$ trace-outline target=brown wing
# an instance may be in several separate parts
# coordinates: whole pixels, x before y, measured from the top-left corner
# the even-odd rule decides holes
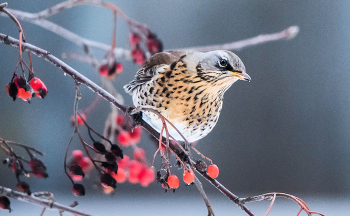
[[[169,51],[165,52],[161,52],[154,55],[149,59],[148,59],[142,67],[137,72],[135,77],[133,81],[132,81],[128,84],[124,86],[125,91],[128,93],[132,94],[132,92],[137,86],[142,85],[146,82],[150,81],[152,78],[156,73],[157,68],[162,65],[170,65],[175,62],[179,60],[180,58],[188,53],[188,51]]]

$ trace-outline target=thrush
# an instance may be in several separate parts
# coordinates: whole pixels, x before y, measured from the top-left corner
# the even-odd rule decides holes
[[[250,81],[250,77],[246,72],[244,64],[238,56],[231,52],[218,50],[218,51],[203,52],[191,51],[171,51],[158,53],[154,55],[138,70],[134,80],[124,86],[125,91],[132,95],[134,105],[138,108],[149,108],[157,111],[171,122],[182,134],[186,138],[188,142],[194,142],[204,137],[210,132],[217,123],[222,107],[224,94],[231,85],[238,80]],[[159,132],[161,132],[163,125],[161,118],[155,113],[151,111],[142,111],[142,119]],[[171,126],[167,125],[169,133],[173,138],[180,141],[184,141],[181,135]]]

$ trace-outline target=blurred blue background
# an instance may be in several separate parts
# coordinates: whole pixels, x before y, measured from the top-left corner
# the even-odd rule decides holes
[[[350,211],[346,204],[350,194],[350,57],[350,1],[254,1],[250,0],[222,1],[155,1],[111,1],[132,18],[148,25],[163,42],[165,49],[172,49],[226,43],[251,37],[264,33],[278,32],[292,25],[299,25],[300,34],[293,40],[272,42],[243,49],[235,52],[243,61],[253,81],[235,83],[225,94],[223,110],[217,126],[210,134],[199,142],[197,148],[221,168],[218,180],[233,192],[242,197],[275,191],[290,193],[311,202],[311,209],[329,215]],[[73,130],[70,123],[70,117],[73,113],[74,83],[71,78],[64,76],[62,71],[40,58],[33,56],[35,74],[46,83],[49,93],[44,100],[34,99],[28,104],[20,100],[14,101],[5,93],[5,86],[11,79],[13,70],[18,60],[18,50],[0,43],[1,90],[0,95],[0,137],[29,145],[46,153],[43,159],[48,168],[49,178],[45,180],[31,178],[26,180],[31,186],[33,191],[49,190],[55,192],[64,204],[70,204],[70,200],[79,200],[81,208],[94,215],[107,215],[108,205],[112,208],[118,203],[116,213],[133,215],[137,212],[132,205],[148,209],[143,215],[159,214],[168,210],[170,215],[203,215],[207,212],[195,187],[187,187],[183,184],[175,193],[164,193],[159,184],[154,183],[145,188],[127,183],[119,184],[115,196],[107,197],[93,187],[96,177],[94,172],[86,182],[87,196],[76,198],[71,194],[71,184],[63,172],[63,161],[66,147]],[[105,8],[89,6],[79,6],[62,12],[47,19],[86,38],[109,44],[111,40],[113,14]],[[28,42],[47,50],[59,58],[62,53],[84,54],[82,49],[59,36],[32,24],[21,22]],[[204,187],[213,201],[213,209],[219,211],[218,215],[246,215],[203,179]],[[35,13],[59,3],[59,0],[41,1],[8,0],[9,8]],[[138,66],[123,60],[124,72],[113,82],[116,88],[123,96],[127,105],[131,105],[131,97],[121,88],[133,78]],[[103,102],[88,118],[89,123],[101,133],[110,108],[108,102]],[[65,59],[68,64],[99,84],[98,73],[89,64]],[[129,32],[125,22],[118,18],[117,31],[117,46],[128,48]],[[281,201],[271,215],[297,215],[298,208],[296,204]],[[18,29],[10,19],[0,16],[0,32],[18,38]],[[0,185],[15,188],[15,177],[6,166],[0,166]],[[96,94],[82,86],[82,99],[79,105],[82,109],[90,104]],[[156,149],[145,132],[140,145],[150,157]],[[14,215],[22,215],[19,202],[14,203]],[[76,138],[71,149],[82,148]],[[97,57],[103,58],[105,52],[93,50]],[[267,203],[254,213],[266,212]],[[41,209],[34,207],[33,214],[38,215]],[[251,204],[252,209],[263,204]],[[6,154],[0,153],[1,160]]]

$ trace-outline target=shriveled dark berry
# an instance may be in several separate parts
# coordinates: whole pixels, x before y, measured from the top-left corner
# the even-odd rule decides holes
[[[100,152],[100,153],[105,154],[107,151],[105,147],[106,146],[99,142],[94,142],[93,145],[94,149],[95,149]]]
[[[114,144],[111,146],[111,152],[117,157],[121,157],[119,158],[123,159],[123,152],[122,150],[118,145]]]
[[[102,185],[105,186],[109,186],[115,189],[116,187],[117,182],[116,181],[110,174],[104,173],[106,174],[101,175],[101,176],[100,180]]]
[[[116,162],[116,157],[111,152],[107,152],[105,155],[105,158],[107,162],[111,164],[115,164]]]
[[[85,176],[85,175],[81,167],[81,166],[78,165],[78,164],[74,164],[69,167],[69,171],[74,175],[79,175],[83,177]]]
[[[111,164],[107,162],[103,162],[102,161],[101,166],[105,168],[108,173],[114,172],[116,175],[118,170],[118,165],[116,163],[112,164]]]
[[[31,194],[30,187],[28,183],[21,181],[23,182],[18,182],[16,186],[19,190],[20,191],[28,194],[29,195]]]
[[[85,194],[85,187],[81,184],[74,184],[73,187],[72,192],[73,190],[74,195],[79,196],[84,196]]]
[[[10,204],[10,200],[5,196],[0,196],[0,208],[5,210],[9,210],[10,213],[11,211]]]
[[[30,161],[29,166],[31,167],[33,175],[34,175],[39,178],[47,178],[48,176],[48,174],[46,172],[46,167],[42,161],[36,158],[34,158]]]
[[[196,169],[200,172],[205,172],[207,171],[207,167],[208,167],[206,163],[202,160],[197,160],[195,165]]]

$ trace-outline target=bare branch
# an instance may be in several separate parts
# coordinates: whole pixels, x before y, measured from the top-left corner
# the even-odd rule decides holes
[[[51,22],[44,19],[38,19],[38,13],[36,14],[21,11],[12,9],[6,9],[11,13],[18,19],[24,21],[32,23],[50,31],[53,32],[79,46],[83,46],[85,45],[107,51],[111,49],[111,46],[106,44],[90,40],[82,37],[56,24]],[[190,47],[178,49],[171,49],[174,50],[195,50],[204,52],[214,50],[238,50],[242,49],[246,47],[273,41],[285,39],[292,39],[298,34],[299,30],[299,26],[291,26],[286,29],[280,32],[276,33],[261,35],[247,39],[235,42],[224,44],[218,45],[214,45],[195,47]],[[131,61],[130,50],[125,49],[121,48],[115,48],[114,51],[116,57],[124,58]],[[43,11],[39,13],[44,17],[49,15],[44,15]]]
[[[33,196],[34,195],[28,195],[28,194],[12,190],[12,189],[1,186],[0,187],[0,196],[5,196],[19,200],[31,203],[36,204],[45,208],[50,209],[54,209],[70,213],[74,215],[85,216],[89,216],[89,214],[86,214],[76,210],[68,206],[66,206],[54,201]]]
[[[28,43],[22,43],[23,51],[27,50],[38,56],[43,58],[52,63],[74,79],[77,82],[85,85],[91,89],[94,92],[98,94],[106,100],[111,103],[125,113],[127,109],[126,107],[120,104],[118,100],[109,93],[96,84],[62,61],[56,57],[52,55],[47,51]],[[224,194],[235,203],[241,207],[248,215],[253,216],[253,215],[244,204],[240,202],[239,197],[234,194],[226,188],[220,183],[217,180],[210,177],[204,172],[196,171],[202,175],[202,176],[216,187],[220,191]],[[18,48],[19,42],[18,40],[0,33],[0,42],[14,46]],[[160,134],[154,129],[144,121],[141,121],[141,126],[145,128],[150,134],[158,139]],[[190,163],[194,163],[193,159]],[[174,149],[174,145],[172,148]]]
[[[272,41],[286,39],[288,40],[293,38],[297,35],[299,31],[299,27],[297,26],[291,26],[286,29],[280,32],[269,34],[260,35],[255,37],[250,38],[234,42],[225,44],[206,46],[196,47],[184,48],[180,50],[195,50],[205,52],[215,50],[239,50],[246,47],[260,44]]]

